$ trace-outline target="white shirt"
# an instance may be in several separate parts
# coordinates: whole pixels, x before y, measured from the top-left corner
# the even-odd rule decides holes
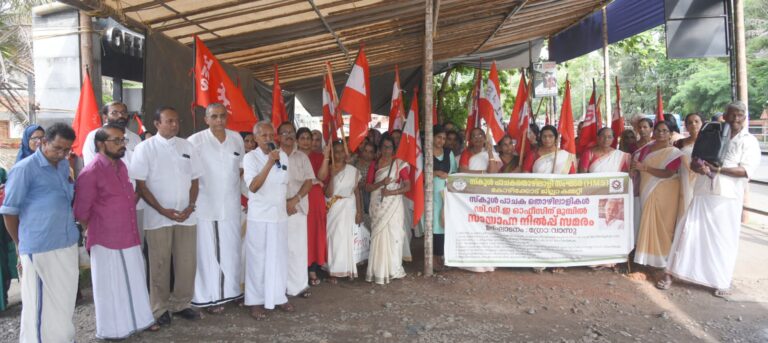
[[[158,134],[142,142],[136,147],[129,170],[129,175],[132,179],[145,181],[147,186],[162,207],[182,211],[189,205],[189,191],[193,180],[200,178],[202,171],[201,161],[192,144],[184,139],[176,137],[167,140]],[[162,215],[150,206],[147,205],[144,216],[144,230],[150,230],[175,225],[191,226],[197,223],[195,211],[185,222],[178,222]]]
[[[708,177],[698,177],[696,181],[696,186],[694,190],[694,195],[705,193],[713,193],[724,197],[742,199],[745,185],[754,175],[761,159],[761,151],[758,140],[752,135],[748,133],[747,127],[743,127],[740,132],[730,139],[723,161],[723,168],[743,167],[747,174],[747,178],[737,178],[721,174],[717,175],[714,180],[714,185]]]
[[[201,161],[202,167],[202,174],[199,181],[199,194],[196,205],[196,217],[209,221],[230,220],[240,220],[240,169],[244,154],[244,145],[242,137],[236,132],[229,130],[225,130],[226,135],[224,142],[220,142],[214,135],[211,130],[207,129],[191,136],[187,139],[194,147]]]
[[[284,169],[278,168],[276,163],[271,168],[265,181],[256,193],[248,191],[248,209],[247,220],[251,221],[276,223],[287,219],[286,202],[287,185],[289,178],[287,166],[283,165]],[[262,149],[258,147],[246,154],[243,161],[244,175],[244,180],[248,186],[255,176],[259,174],[268,161],[268,155],[263,153]],[[289,157],[282,151],[280,151],[280,159],[281,163],[287,163]]]
[[[306,180],[314,180],[315,178],[314,171],[307,155],[295,148],[293,151],[288,157],[288,164],[289,180],[287,186],[287,198],[290,198],[296,195],[303,185]],[[308,195],[304,195],[300,200],[297,206],[298,213],[308,214],[309,205],[308,202]]]
[[[128,168],[130,168],[131,157],[139,143],[142,141],[140,136],[126,128],[125,131],[125,136],[128,140],[126,147],[126,153],[121,159]],[[90,131],[85,139],[84,145],[82,150],[84,166],[87,166],[96,156],[97,152],[94,144],[95,134],[98,129]]]

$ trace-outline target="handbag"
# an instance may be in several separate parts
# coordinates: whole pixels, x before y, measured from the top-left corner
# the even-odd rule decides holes
[[[716,167],[721,167],[730,141],[730,127],[727,123],[711,122],[707,122],[701,129],[693,147],[692,158],[698,158],[708,162]]]

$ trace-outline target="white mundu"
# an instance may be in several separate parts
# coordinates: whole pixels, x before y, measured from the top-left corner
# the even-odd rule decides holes
[[[196,209],[198,222],[197,227],[197,264],[194,295],[192,301],[193,306],[204,307],[217,305],[241,298],[243,294],[241,289],[242,277],[241,261],[240,192],[240,169],[244,154],[244,144],[241,136],[232,130],[225,130],[225,139],[221,143],[211,130],[207,129],[191,136],[187,139],[194,147],[202,163],[202,174],[199,180],[199,192]]]
[[[178,211],[182,211],[189,206],[189,189],[193,180],[200,178],[202,171],[201,161],[194,147],[187,140],[177,137],[166,139],[160,135],[156,135],[138,144],[132,158],[132,162],[129,166],[129,178],[137,180],[144,180],[147,186],[162,207]],[[193,226],[197,224],[197,211],[193,212],[188,219],[180,223],[162,215],[153,208],[146,206],[144,217],[144,230],[152,230],[176,225],[187,226]]]
[[[244,245],[246,261],[245,290],[245,306],[263,305],[267,309],[274,309],[274,307],[289,302],[286,296],[287,284],[287,259],[286,222],[287,218],[286,205],[286,198],[288,177],[287,166],[274,164],[271,168],[266,179],[257,192],[249,192],[247,228]],[[268,161],[268,155],[263,152],[261,148],[257,148],[245,155],[243,162],[244,178],[249,185],[252,179],[259,174]],[[280,161],[288,161],[287,155],[280,151]]]
[[[287,257],[288,262],[287,277],[287,294],[291,296],[296,296],[304,292],[308,287],[309,280],[308,275],[308,262],[307,221],[307,217],[309,206],[307,195],[304,195],[296,206],[297,212],[289,216],[287,222],[287,240],[288,244]],[[315,179],[314,171],[306,154],[296,149],[295,148],[288,158],[288,169],[289,179],[287,187],[287,199],[295,196],[301,188],[305,181]]]
[[[737,257],[743,204],[744,187],[750,178],[754,177],[760,161],[761,153],[758,141],[754,136],[748,133],[746,126],[729,141],[722,168],[744,167],[747,177],[737,178],[717,173],[713,180],[706,176],[700,175],[696,178],[691,202],[682,220],[677,223],[675,238],[670,250],[667,272],[682,280],[718,289],[726,289],[730,288]]]

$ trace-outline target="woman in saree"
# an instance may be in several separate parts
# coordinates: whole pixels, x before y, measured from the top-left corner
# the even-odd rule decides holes
[[[678,219],[683,217],[693,197],[693,188],[698,174],[691,170],[691,166],[693,147],[703,123],[700,113],[691,113],[686,116],[684,121],[687,130],[690,135],[688,137],[675,141],[674,146],[680,150],[682,154],[681,159],[681,166],[679,170],[680,178],[680,199]]]
[[[381,284],[388,284],[392,279],[403,278],[406,274],[402,265],[403,257],[403,245],[406,241],[403,223],[405,221],[404,196],[410,189],[409,167],[407,163],[395,158],[395,143],[392,137],[386,135],[381,139],[379,147],[381,157],[371,164],[365,188],[371,195],[370,212],[372,225],[370,250],[367,268],[366,281]]]
[[[445,146],[447,137],[445,129],[442,125],[435,125],[433,129],[434,138],[433,141],[433,237],[433,253],[436,271],[440,271],[444,270],[444,263],[443,259],[444,253],[444,192],[448,175],[456,172],[458,168],[456,159],[451,149]]]
[[[477,174],[494,173],[499,170],[501,163],[490,142],[487,140],[485,132],[479,128],[475,128],[470,133],[469,141],[470,143],[469,147],[462,153],[459,164],[459,172],[464,173],[473,173]],[[474,272],[491,272],[495,270],[495,267],[483,266],[476,266],[472,267],[463,267],[462,269]]]
[[[475,128],[470,133],[469,142],[469,146],[462,154],[459,163],[459,172],[464,173],[473,173],[477,174],[494,173],[499,169],[501,163],[490,142],[487,140],[485,132],[479,128]]]
[[[635,132],[631,129],[625,129],[620,136],[619,143],[619,150],[630,154],[634,153],[637,149],[637,140]]]
[[[307,227],[308,249],[309,282],[311,286],[316,286],[320,284],[320,280],[318,274],[320,267],[326,264],[327,246],[326,223],[326,209],[325,196],[323,190],[324,183],[319,180],[326,180],[327,176],[330,156],[328,147],[321,153],[313,150],[313,136],[311,132],[308,128],[302,127],[297,132],[297,145],[299,150],[303,152],[308,156],[316,177],[308,196],[309,207],[307,217],[308,226]]]
[[[514,141],[509,135],[505,135],[501,140],[497,146],[498,151],[501,162],[501,166],[497,173],[508,173],[519,172],[519,156],[516,154]]]
[[[338,277],[347,277],[352,280],[357,277],[357,267],[355,261],[353,243],[353,226],[361,223],[363,219],[362,202],[358,185],[360,174],[356,168],[346,163],[347,158],[344,146],[341,141],[337,141],[332,144],[333,158],[333,163],[330,168],[331,178],[326,187],[325,194],[328,199],[327,226],[327,241],[328,255],[327,268],[331,277],[329,282],[336,283]]]
[[[654,124],[652,120],[648,118],[642,118],[637,121],[636,128],[637,134],[636,149],[639,149],[651,142],[652,138]]]
[[[619,172],[628,172],[631,164],[631,157],[629,154],[611,147],[614,137],[613,130],[608,127],[602,127],[597,134],[597,145],[583,152],[579,161],[579,173]]]
[[[558,131],[553,125],[546,125],[541,129],[539,137],[539,146],[536,151],[532,151],[525,157],[525,161],[523,165],[523,172],[530,173],[557,174],[576,174],[575,160],[576,160],[574,155],[557,147]]]
[[[667,122],[661,121],[654,126],[654,141],[646,145],[636,152],[633,158],[632,167],[633,172],[639,175],[640,201],[642,205],[639,233],[638,232],[634,261],[639,264],[659,268],[667,267],[667,259],[673,239],[675,226],[678,213],[680,182],[677,172],[681,164],[682,151],[670,145],[670,130]]]

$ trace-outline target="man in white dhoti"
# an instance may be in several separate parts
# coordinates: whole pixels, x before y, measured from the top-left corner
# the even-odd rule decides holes
[[[7,231],[16,244],[20,262],[20,283],[22,304],[21,321],[19,337],[20,342],[73,342],[75,335],[73,320],[79,271],[77,242],[80,236],[75,224],[71,205],[74,195],[74,187],[67,158],[76,135],[74,130],[66,124],[57,123],[48,128],[41,146],[33,155],[20,161],[11,169],[5,189],[6,194],[0,211],[3,215]]]
[[[315,179],[314,171],[307,155],[296,148],[296,134],[292,123],[285,122],[278,129],[280,148],[288,157],[288,177],[286,207],[288,216],[286,229],[287,247],[287,295],[292,296],[300,295],[305,298],[311,295],[309,291],[308,260],[307,216],[309,209],[309,204],[307,196]]]
[[[287,262],[286,222],[287,218],[286,203],[287,184],[289,178],[287,168],[281,161],[288,161],[288,156],[274,146],[274,129],[269,121],[261,121],[254,126],[254,134],[259,147],[245,155],[243,163],[244,177],[249,189],[248,202],[247,229],[244,245],[246,265],[245,286],[245,305],[251,306],[251,316],[258,320],[264,319],[269,311],[277,306],[288,313],[295,310],[286,297]]]
[[[138,198],[130,181],[127,168],[121,160],[126,150],[126,140],[123,127],[113,124],[108,124],[95,132],[94,141],[99,152],[92,162],[83,169],[77,179],[74,207],[75,216],[87,233],[86,247],[90,251],[91,263],[91,272],[96,319],[96,337],[103,339],[122,339],[145,329],[156,331],[160,329],[153,317],[146,285],[145,268],[138,231],[135,205]]]
[[[188,138],[198,153],[202,162],[203,172],[200,178],[196,215],[198,219],[197,230],[197,268],[192,305],[205,308],[209,313],[218,314],[224,310],[223,304],[243,297],[241,286],[242,281],[241,262],[240,187],[240,173],[244,151],[244,142],[239,133],[226,129],[227,117],[227,109],[221,103],[212,103],[206,109],[205,122],[210,128],[197,133]]]
[[[137,145],[128,174],[136,180],[138,192],[147,203],[144,218],[145,237],[147,241],[150,276],[150,298],[154,315],[159,325],[171,325],[171,313],[189,320],[194,320],[202,318],[201,314],[190,307],[193,295],[196,266],[196,223],[195,206],[198,195],[198,180],[202,174],[201,161],[194,146],[186,140],[176,136],[179,130],[179,116],[175,109],[168,107],[161,107],[156,111],[154,123],[159,134]],[[170,271],[173,270],[174,282],[173,290],[170,289]]]
[[[730,295],[730,289],[737,256],[744,194],[744,185],[754,174],[759,163],[761,152],[757,139],[749,133],[745,125],[747,107],[742,101],[735,101],[726,107],[725,121],[730,125],[730,138],[721,168],[707,162],[693,158],[691,169],[695,172],[701,174],[695,181],[692,200],[684,217],[677,225],[675,238],[671,247],[666,277],[657,283],[659,289],[669,289],[673,276],[681,280],[713,288],[715,296],[724,297]]]

